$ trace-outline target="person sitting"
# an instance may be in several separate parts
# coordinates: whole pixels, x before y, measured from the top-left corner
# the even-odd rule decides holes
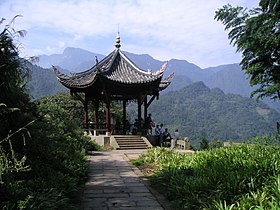
[[[167,146],[167,142],[170,142],[171,143],[172,138],[167,128],[165,128],[165,130],[163,134],[163,142],[165,146]]]
[[[130,132],[132,135],[136,135],[137,133],[137,129],[138,121],[136,118],[135,121],[130,127]]]

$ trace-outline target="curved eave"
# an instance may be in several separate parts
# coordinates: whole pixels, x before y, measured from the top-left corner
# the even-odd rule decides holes
[[[159,85],[159,90],[161,91],[167,88],[171,83],[173,79],[174,75],[174,73],[171,74],[161,81]]]
[[[74,74],[70,76],[62,73],[56,68],[53,65],[53,70],[59,82],[66,87],[70,89],[73,88],[85,88],[89,87],[95,82],[96,78],[97,72],[93,70],[87,72],[89,73],[85,74]]]

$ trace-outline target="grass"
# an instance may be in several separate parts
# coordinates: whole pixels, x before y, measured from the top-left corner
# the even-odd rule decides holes
[[[280,166],[279,162],[280,158],[280,151],[278,146],[265,144],[256,143],[254,144],[244,144],[204,151],[199,151],[192,154],[181,154],[165,148],[155,148],[151,149],[134,161],[134,164],[147,171],[153,187],[163,194],[173,205],[175,209],[218,209],[223,210],[244,209],[280,209]]]

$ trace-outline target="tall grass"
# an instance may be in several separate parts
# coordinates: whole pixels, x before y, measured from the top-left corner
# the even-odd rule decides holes
[[[137,160],[137,164],[142,164],[157,163],[158,167],[151,178],[152,185],[166,196],[173,204],[175,209],[258,209],[280,209],[280,163],[279,165],[280,156],[279,147],[275,145],[267,145],[256,143],[258,144],[242,144],[229,147],[213,149],[208,151],[195,152],[194,154],[180,154],[164,148],[153,148],[143,155]]]

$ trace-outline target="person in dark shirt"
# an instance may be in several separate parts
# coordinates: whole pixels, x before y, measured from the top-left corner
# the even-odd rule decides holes
[[[163,134],[163,141],[165,146],[167,146],[167,142],[171,142],[172,138],[167,128],[165,128],[165,130]]]

